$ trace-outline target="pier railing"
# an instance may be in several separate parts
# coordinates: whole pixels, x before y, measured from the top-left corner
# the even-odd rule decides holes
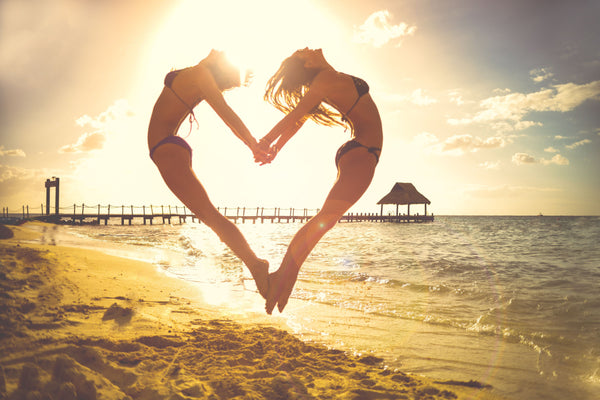
[[[37,220],[56,223],[77,224],[108,224],[110,220],[120,221],[121,225],[131,225],[133,221],[141,221],[144,225],[151,224],[156,220],[165,224],[177,223],[182,224],[189,219],[193,222],[200,222],[187,208],[181,205],[177,206],[151,205],[136,206],[130,205],[97,205],[75,204],[71,207],[63,207],[50,214],[42,205],[38,208],[23,206],[21,210],[10,210],[4,206],[0,215],[0,223],[18,223],[30,220]],[[264,223],[266,222],[277,223],[304,222],[313,217],[320,209],[265,207],[218,207],[219,212],[229,219],[236,223],[243,223],[247,221]],[[369,213],[348,213],[341,218],[339,222],[430,222],[434,219],[433,215],[404,215]]]

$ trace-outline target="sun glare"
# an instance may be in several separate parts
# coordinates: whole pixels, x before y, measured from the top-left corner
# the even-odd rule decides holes
[[[153,47],[156,55],[178,65],[188,64],[197,62],[213,48],[225,51],[232,62],[236,63],[241,69],[250,69],[259,76],[270,73],[279,62],[297,48],[314,45],[321,48],[328,36],[326,24],[319,20],[320,14],[309,0],[270,0],[210,2],[206,1],[186,0],[177,7],[157,34],[157,40]]]
[[[251,70],[253,77],[250,87],[229,91],[226,95],[227,101],[240,116],[256,138],[260,138],[270,130],[283,115],[262,99],[266,82],[283,60],[297,49],[306,47],[323,48],[335,61],[339,56],[343,32],[335,20],[318,9],[316,2],[309,0],[258,0],[250,2],[245,0],[216,2],[183,0],[163,20],[148,43],[145,57],[142,61],[133,103],[148,114],[143,117],[148,119],[153,103],[161,89],[163,77],[169,70],[194,65],[207,56],[212,48],[224,51],[230,61],[240,68],[241,73]],[[307,142],[314,127],[307,125],[301,138],[295,139],[295,149],[275,167],[254,167],[250,154],[244,146],[239,146],[232,135],[226,134],[226,127],[208,107],[198,107],[196,114],[201,122],[201,135],[192,134],[187,139],[193,147],[198,148],[194,155],[194,166],[202,171],[213,170],[223,164],[223,155],[217,151],[201,151],[209,139],[211,148],[227,148],[229,153],[227,159],[240,160],[240,167],[247,176],[243,177],[238,169],[231,166],[219,170],[220,174],[202,174],[203,181],[210,190],[214,200],[220,203],[227,201],[237,205],[258,205],[266,199],[275,199],[282,194],[272,185],[265,184],[253,185],[247,192],[239,191],[234,200],[218,198],[223,182],[245,180],[270,182],[283,180],[294,181],[303,179],[317,170],[330,167],[316,163],[300,168],[285,169],[281,163],[295,161],[294,158],[311,151]],[[328,187],[324,187],[315,194],[319,202]],[[334,136],[327,136],[324,140],[333,140]],[[323,156],[323,163],[331,161]],[[332,178],[325,183],[330,185]]]

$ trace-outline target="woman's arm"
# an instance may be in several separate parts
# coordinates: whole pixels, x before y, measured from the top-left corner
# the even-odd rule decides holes
[[[198,82],[200,86],[200,90],[203,98],[211,107],[236,136],[254,152],[257,147],[257,142],[241,119],[233,109],[227,104],[212,75],[205,66],[200,70]]]
[[[306,122],[307,118],[306,117],[296,122],[296,124],[288,129],[281,132],[275,142],[271,147],[277,152],[298,132],[305,122]]]
[[[309,90],[300,101],[294,109],[290,112],[272,128],[270,132],[261,139],[260,143],[268,145],[275,143],[275,150],[278,151],[296,134],[306,121],[311,110],[318,106],[325,96],[322,86],[316,78]]]

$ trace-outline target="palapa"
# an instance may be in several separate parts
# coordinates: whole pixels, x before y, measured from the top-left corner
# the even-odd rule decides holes
[[[413,184],[409,183],[403,183],[397,182],[389,193],[380,200],[377,204],[394,204],[398,205],[415,204],[431,204],[431,202],[416,189]]]

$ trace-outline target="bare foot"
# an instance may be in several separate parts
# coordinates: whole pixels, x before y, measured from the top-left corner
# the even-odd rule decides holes
[[[292,292],[297,279],[298,271],[290,268],[282,271],[280,267],[280,269],[269,275],[270,287],[266,299],[266,303],[265,307],[267,314],[271,315],[276,304],[281,313],[285,307]]]
[[[270,284],[268,292],[266,298],[266,302],[265,309],[267,314],[271,315],[274,308],[276,306],[278,297],[281,291],[279,287],[280,283],[280,279],[281,273],[279,269],[273,273],[269,274],[268,280]]]
[[[269,265],[268,261],[262,259],[251,268],[249,268],[258,290],[262,297],[266,299],[269,292],[270,285],[268,269],[269,269]]]
[[[278,297],[277,302],[278,309],[281,314],[288,302],[289,298],[291,295],[296,282],[297,281],[298,271],[297,269],[288,268],[288,270],[284,271],[283,274],[282,279],[279,284],[279,293]]]

